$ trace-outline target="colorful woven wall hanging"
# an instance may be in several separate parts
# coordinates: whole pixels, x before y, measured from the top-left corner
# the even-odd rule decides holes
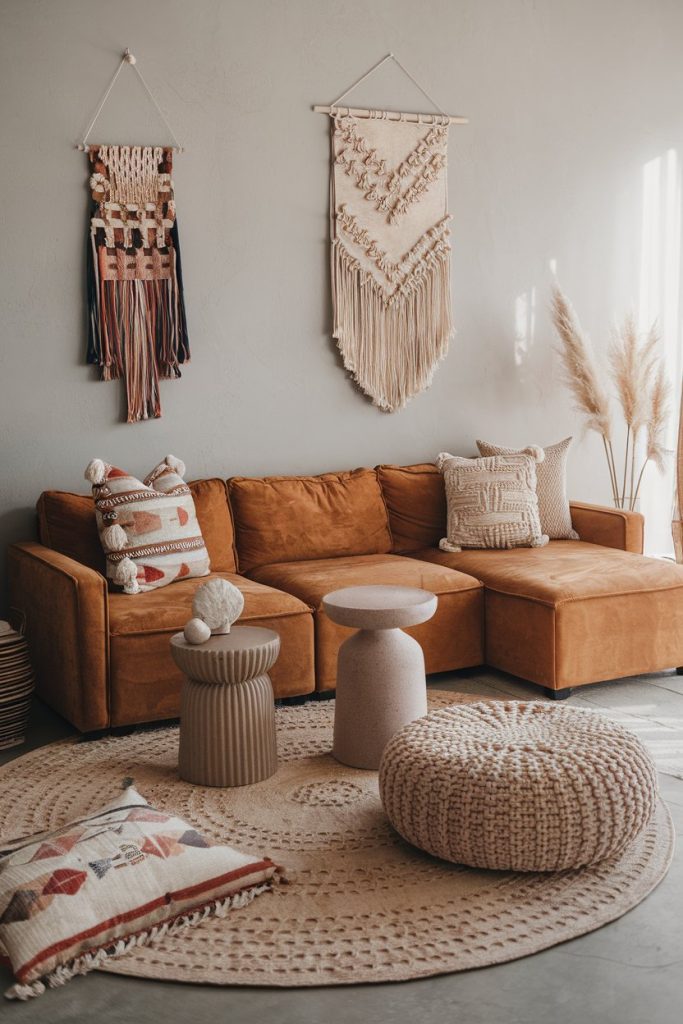
[[[332,116],[331,217],[331,260],[334,331],[345,367],[377,407],[390,412],[402,408],[413,395],[429,387],[437,364],[446,354],[452,333],[449,228],[446,167],[449,123],[466,123],[466,119],[442,114],[414,114],[338,107],[345,93],[330,107],[313,107]],[[390,58],[416,82],[391,53],[350,88],[347,93]]]
[[[88,153],[92,171],[90,181],[93,204],[90,222],[90,250],[88,264],[89,339],[87,361],[99,365],[103,381],[125,378],[127,397],[127,421],[131,422],[161,416],[159,379],[180,377],[180,366],[190,356],[183,296],[179,243],[173,192],[171,147],[89,146]]]
[[[87,361],[100,367],[102,380],[125,379],[128,423],[161,416],[159,379],[181,377],[180,365],[190,359],[172,176],[173,146],[87,145],[87,140],[124,65],[132,66],[173,138],[178,143],[130,51],[126,49],[78,149],[87,152],[90,165],[91,205],[87,270],[89,321]]]

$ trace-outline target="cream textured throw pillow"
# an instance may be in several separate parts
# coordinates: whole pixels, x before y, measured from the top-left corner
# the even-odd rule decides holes
[[[537,466],[537,490],[541,528],[552,539],[580,539],[572,525],[570,507],[566,489],[566,469],[568,453],[572,442],[572,436],[543,449],[546,458]],[[478,449],[482,456],[506,456],[518,454],[523,450],[500,446],[477,440]]]
[[[447,538],[441,539],[439,546],[444,551],[457,552],[465,548],[491,548],[540,547],[548,543],[549,538],[541,532],[536,491],[536,463],[543,461],[543,450],[532,445],[523,454],[472,459],[466,459],[441,452],[435,463],[444,476],[447,505]]]
[[[191,492],[183,478],[185,467],[181,460],[169,455],[142,482],[126,472],[99,459],[91,460],[85,472],[85,478],[92,483],[99,536],[105,553],[107,577],[129,594],[152,590],[180,579],[207,575],[210,570],[209,556],[201,533]]]

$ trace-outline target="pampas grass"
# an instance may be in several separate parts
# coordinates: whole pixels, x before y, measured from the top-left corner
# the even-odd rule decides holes
[[[603,440],[615,507],[634,509],[646,465],[651,460],[661,472],[664,468],[665,453],[663,438],[669,414],[670,389],[659,352],[659,335],[655,324],[641,341],[633,316],[629,315],[614,333],[609,352],[609,370],[626,426],[623,472],[618,474],[612,440],[612,421],[609,395],[592,348],[569,301],[556,285],[552,299],[552,318],[561,342],[559,353],[562,363],[564,381],[572,392],[577,409],[585,416],[586,428],[599,433]],[[640,472],[636,474],[637,452],[644,432],[645,444]]]

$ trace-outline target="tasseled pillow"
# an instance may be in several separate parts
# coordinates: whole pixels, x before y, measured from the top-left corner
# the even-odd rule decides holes
[[[142,482],[122,470],[99,459],[91,460],[85,472],[85,478],[92,484],[99,535],[105,553],[107,578],[129,595],[164,586],[176,580],[207,575],[210,570],[209,556],[201,533],[191,492],[184,480],[185,467],[181,460],[168,455]]]

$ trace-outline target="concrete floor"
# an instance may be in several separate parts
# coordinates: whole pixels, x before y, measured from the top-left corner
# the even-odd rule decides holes
[[[82,1022],[101,1024],[206,1024],[224,1020],[242,1024],[413,1024],[449,1024],[631,1024],[679,1024],[683,1019],[683,850],[678,850],[668,876],[642,904],[614,923],[588,935],[524,959],[490,968],[407,983],[312,989],[219,988],[149,981],[94,973],[28,1003],[0,1003],[0,1019],[23,1024]],[[661,792],[672,812],[679,837],[683,829],[683,677],[668,673],[582,688],[568,703],[599,710],[637,732],[652,751],[660,769]],[[540,691],[500,673],[476,669],[430,678],[436,688],[493,696],[539,697]],[[36,706],[27,745],[0,754],[0,764],[30,749],[70,734],[71,728],[41,705]],[[0,969],[0,985],[9,984],[9,973]]]

